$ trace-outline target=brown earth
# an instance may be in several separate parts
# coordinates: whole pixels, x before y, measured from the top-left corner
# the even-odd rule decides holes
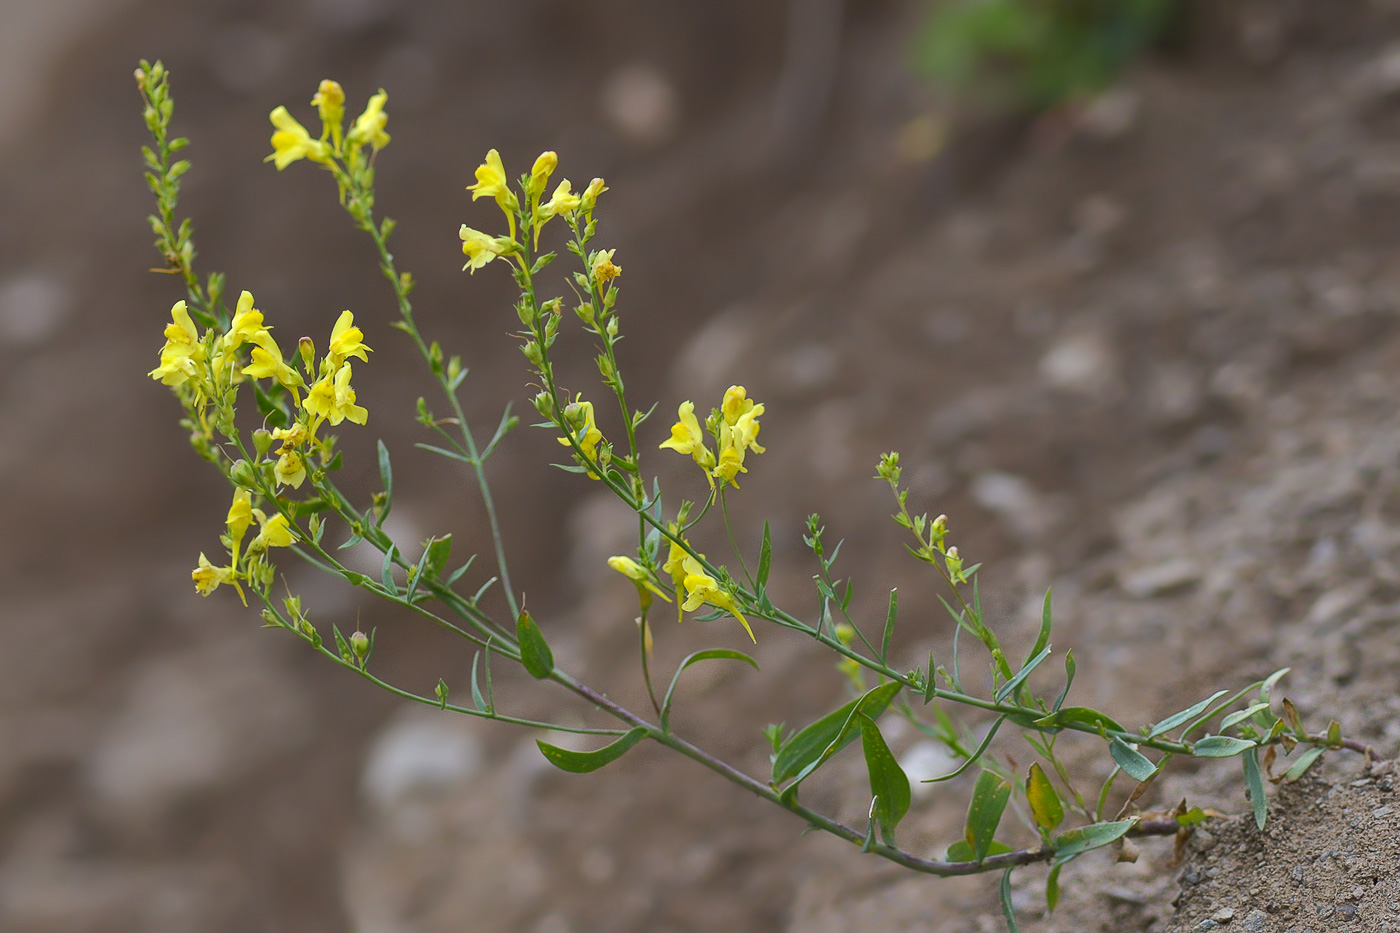
[[[188,454],[164,390],[147,380],[174,283],[152,275],[137,148],[143,140],[129,74],[138,56],[162,57],[175,73],[178,130],[194,140],[186,193],[205,265],[251,291],[282,333],[323,335],[341,307],[352,307],[377,354],[355,379],[373,420],[347,442],[347,486],[368,495],[377,435],[395,450],[397,536],[407,544],[448,529],[480,546],[481,513],[459,476],[413,446],[412,401],[425,390],[368,253],[313,170],[262,165],[272,105],[301,110],[321,76],[338,76],[355,101],[385,85],[395,142],[380,157],[381,208],[400,220],[396,254],[419,278],[420,323],[471,365],[469,413],[492,425],[507,400],[523,401],[504,274],[458,275],[457,224],[492,222],[460,192],[484,149],[497,145],[513,170],[553,147],[570,177],[606,176],[612,189],[602,236],[621,261],[629,391],[668,410],[741,380],[767,405],[766,445],[735,504],[741,541],[773,521],[777,599],[810,606],[801,519],[818,509],[858,584],[857,617],[883,616],[883,591],[901,584],[900,664],[947,652],[949,628],[891,524],[885,491],[868,479],[880,450],[901,449],[919,508],[948,513],[1009,644],[1029,643],[1044,587],[1055,585],[1056,651],[1075,648],[1080,700],[1142,723],[1287,664],[1286,691],[1317,729],[1330,718],[1388,755],[1400,744],[1400,413],[1400,51],[1400,12],[1385,2],[1228,3],[1209,8],[1178,48],[1145,61],[1095,105],[1031,121],[974,122],[929,162],[901,156],[900,135],[933,101],[903,63],[914,10],[886,2],[838,7],[839,54],[828,56],[819,27],[785,47],[784,4],[305,3],[185,4],[137,2],[68,51],[0,181],[1,360],[0,461],[8,489],[0,597],[0,927],[18,931],[233,930],[996,930],[1002,922],[985,884],[912,877],[801,827],[688,764],[643,747],[593,777],[548,771],[525,734],[406,711],[266,631],[231,598],[198,599],[188,586],[194,555],[215,549],[227,491]],[[554,439],[524,430],[494,462],[517,578],[563,664],[628,703],[639,700],[628,590],[601,566],[629,524],[582,479],[553,472]],[[1312,785],[1279,796],[1262,840],[1247,825],[1220,830],[1176,916],[1171,843],[1146,841],[1135,865],[1098,852],[1066,870],[1066,900],[1051,919],[1039,916],[1043,868],[1018,871],[1014,897],[1028,930],[1186,929],[1228,907],[1241,929],[1262,909],[1280,931],[1339,919],[1285,914],[1256,898],[1253,853],[1291,850],[1264,871],[1288,871],[1334,848],[1298,801],[1325,794]],[[842,696],[830,659],[774,631],[759,631],[763,675],[698,668],[677,712],[677,728],[756,774],[766,770],[761,724],[807,721]],[[461,694],[470,658],[414,624],[288,567],[318,621],[377,626],[384,676],[426,692],[441,675]],[[1247,809],[1236,764],[1175,765],[1144,804]],[[957,781],[917,800],[901,841],[931,855],[957,837],[969,784]],[[837,759],[809,801],[856,822],[866,806],[860,761]],[[714,642],[742,648],[738,630],[718,624],[658,630],[659,664]],[[511,681],[499,688],[523,714],[583,718],[589,712]],[[896,753],[927,775],[943,768],[935,749],[891,728]],[[592,387],[586,344],[567,337],[570,386]],[[1336,757],[1334,807],[1355,791],[1361,764]],[[695,477],[653,457],[676,494]],[[1076,752],[1087,774],[1103,773],[1092,742]],[[1358,906],[1355,930],[1395,920]],[[1360,905],[1318,882],[1307,896]],[[1027,758],[1009,737],[997,753]]]

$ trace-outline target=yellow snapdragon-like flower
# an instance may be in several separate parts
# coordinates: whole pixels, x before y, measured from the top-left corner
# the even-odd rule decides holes
[[[282,105],[271,112],[269,119],[278,130],[270,137],[274,152],[263,161],[273,161],[279,171],[295,161],[305,158],[323,164],[330,165],[332,149],[325,141],[312,138],[307,130]]]
[[[578,440],[578,446],[589,460],[595,460],[597,447],[603,439],[603,434],[595,424],[593,402],[577,398],[569,407],[577,406],[579,426],[573,433]],[[560,445],[571,446],[570,438],[557,438]],[[587,475],[592,479],[599,479],[597,474],[591,471]]]
[[[255,336],[255,345],[251,353],[251,363],[242,369],[242,374],[255,378],[272,378],[295,394],[297,389],[304,385],[304,381],[296,371],[284,361],[280,348],[267,330],[263,330]]]
[[[698,420],[694,413],[694,405],[692,401],[687,400],[678,407],[678,422],[671,428],[671,437],[659,445],[659,449],[672,449],[684,455],[691,455],[694,461],[708,472],[715,464],[714,456],[704,443],[705,437]]]
[[[233,499],[226,518],[226,522],[233,545],[235,554],[239,543],[242,539],[253,520],[253,510],[251,504],[251,492],[244,488],[240,487],[235,490]]]
[[[281,452],[274,466],[274,474],[279,484],[299,488],[305,480],[307,476],[304,456],[298,451],[294,449]]]
[[[367,422],[367,410],[355,404],[356,394],[350,384],[352,373],[351,365],[347,361],[335,373],[324,376],[312,386],[305,401],[305,409],[312,415],[338,426],[345,419],[362,425]]]
[[[318,108],[318,113],[323,125],[321,139],[325,139],[329,136],[337,147],[340,141],[340,134],[344,113],[345,94],[340,84],[332,80],[326,79],[320,82],[317,92],[309,102]]]
[[[518,207],[518,200],[510,190],[501,157],[495,148],[488,151],[484,161],[475,171],[476,182],[466,189],[473,192],[473,202],[481,197],[492,197],[513,222],[513,213]]]
[[[595,207],[599,195],[608,190],[602,178],[593,178],[580,197],[580,208],[587,214],[591,214]]]
[[[612,258],[615,253],[614,249],[598,251],[594,258],[591,270],[594,282],[600,288],[611,280],[619,276],[622,271],[621,267],[613,263]]]
[[[254,307],[254,299],[250,292],[243,290],[240,295],[230,327],[225,336],[225,341],[234,349],[246,343],[254,343],[259,336],[271,329],[265,326],[262,313]]]
[[[752,641],[756,644],[756,638],[747,620],[738,610],[730,593],[726,590],[712,577],[705,573],[703,566],[693,557],[687,555],[682,562],[686,573],[683,583],[687,596],[681,608],[686,611],[693,611],[702,604],[707,603],[730,613],[742,624]]]
[[[235,571],[232,566],[217,567],[210,562],[204,553],[200,553],[197,567],[192,571],[191,576],[196,588],[200,595],[207,596],[220,586],[225,584],[236,585]]]
[[[542,204],[535,210],[534,229],[534,235],[535,245],[538,246],[540,232],[545,224],[555,216],[569,214],[578,209],[581,203],[581,198],[572,192],[571,184],[567,178],[559,183],[549,201]]]
[[[272,547],[288,547],[295,542],[296,536],[285,515],[278,513],[269,517],[259,509],[252,509],[253,516],[258,520],[260,528],[259,533],[250,547],[250,550],[260,550]]]
[[[675,540],[669,540],[668,556],[661,569],[671,576],[674,588],[677,594],[685,593],[683,583],[687,573],[683,562],[690,554]],[[680,536],[679,522],[669,522],[668,527],[669,532],[678,539]],[[678,622],[683,619],[683,608],[678,603]]]
[[[747,398],[745,386],[733,385],[726,390],[721,405],[721,409],[725,422],[731,426],[735,424],[740,416],[754,409],[755,402]]]
[[[552,174],[558,165],[558,155],[553,151],[545,151],[538,156],[532,168],[528,188],[529,197],[533,200],[538,200],[542,195]]]
[[[654,584],[648,572],[634,560],[625,556],[614,556],[607,559],[608,566],[625,576],[636,585],[644,609],[651,603],[651,594],[658,596],[667,602],[671,601],[668,595]]]
[[[356,119],[346,137],[348,145],[357,146],[369,144],[375,153],[389,144],[391,137],[384,130],[388,117],[383,108],[387,102],[387,93],[382,89],[370,98],[365,109]]]
[[[206,360],[206,353],[197,328],[188,314],[185,300],[175,302],[171,309],[172,323],[165,327],[164,334],[166,341],[160,353],[160,365],[148,373],[151,378],[169,386],[178,386],[192,379],[199,381],[202,377],[199,366]]]
[[[468,261],[463,267],[464,271],[470,270],[472,274],[478,269],[499,257],[510,254],[518,246],[511,237],[493,237],[462,224],[458,234],[462,242],[462,250]]]
[[[738,488],[736,477],[740,472],[748,472],[744,463],[747,452],[763,453],[766,449],[756,442],[760,426],[757,419],[764,413],[764,405],[755,403],[747,397],[745,387],[735,385],[726,391],[721,407],[721,420],[719,426],[719,452],[718,461],[712,472],[713,476]]]
[[[373,352],[363,341],[363,332],[353,324],[353,313],[347,309],[339,316],[331,334],[328,350],[328,357],[331,362],[331,367],[336,369],[350,357],[356,357],[363,361],[367,361],[367,352]]]

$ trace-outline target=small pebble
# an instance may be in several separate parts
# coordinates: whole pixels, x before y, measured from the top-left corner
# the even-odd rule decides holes
[[[1255,908],[1248,913],[1244,918],[1242,922],[1241,929],[1247,933],[1261,933],[1265,930],[1268,916],[1263,910]]]
[[[1232,908],[1228,907],[1223,907],[1215,911],[1211,919],[1221,923],[1227,923],[1234,919],[1234,912]]]

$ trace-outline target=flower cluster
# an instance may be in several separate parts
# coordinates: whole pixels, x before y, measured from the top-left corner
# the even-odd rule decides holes
[[[279,426],[253,434],[258,456],[266,456],[263,479],[269,493],[281,487],[300,488],[308,476],[308,453],[317,450],[323,464],[331,458],[331,442],[316,435],[322,424],[367,423],[368,410],[356,403],[350,358],[367,361],[370,350],[348,309],[341,314],[333,328],[325,356],[317,364],[314,345],[310,338],[301,338],[297,350],[302,369],[287,360],[249,292],[242,291],[227,329],[211,327],[201,334],[183,300],[173,305],[158,366],[147,375],[175,389],[190,416],[199,443],[207,448],[216,430],[241,449],[234,421],[237,388],[247,380],[271,380],[267,393],[285,392],[292,404]],[[226,566],[214,566],[202,553],[193,578],[199,592],[206,595],[221,585],[248,578],[248,568],[240,569],[240,544],[255,517],[261,530],[244,554],[257,556],[270,547],[290,546],[294,534],[284,513],[269,515],[252,506],[253,488],[261,485],[256,472],[241,460],[227,468],[238,489],[227,518],[228,532],[223,538],[231,559]]]
[[[271,112],[270,119],[276,130],[271,138],[273,152],[265,161],[273,161],[279,171],[288,165],[303,158],[330,167],[336,157],[355,164],[363,161],[363,148],[369,145],[372,155],[387,146],[391,138],[385,130],[388,117],[384,110],[388,94],[382,90],[370,98],[364,111],[354,121],[348,133],[343,129],[345,93],[336,81],[323,80],[311,102],[316,107],[323,126],[319,137],[313,138],[307,129],[289,113],[285,106],[279,106]]]
[[[692,554],[682,534],[679,522],[670,522],[667,529],[671,537],[667,559],[661,566],[661,571],[670,575],[673,587],[678,599],[678,621],[683,620],[684,612],[693,611],[705,603],[727,612],[739,621],[755,644],[756,639],[748,621],[736,606],[733,594],[718,580],[706,571],[703,554]],[[651,572],[631,558],[623,556],[613,556],[608,559],[608,565],[633,582],[637,589],[644,611],[648,608],[654,593],[669,603],[669,597],[655,583]]]
[[[570,217],[579,212],[590,219],[599,195],[606,189],[602,178],[594,178],[583,192],[575,194],[568,178],[561,181],[548,201],[541,200],[558,162],[556,153],[548,150],[539,155],[521,185],[527,201],[527,210],[522,213],[520,200],[512,190],[499,151],[491,149],[475,172],[475,183],[467,187],[474,201],[483,197],[493,198],[508,220],[509,232],[507,236],[492,236],[463,224],[459,231],[463,252],[468,261],[462,270],[473,272],[498,258],[520,254],[521,246],[517,239],[517,215],[523,215],[530,227],[532,242],[537,247],[542,228],[556,216]],[[622,270],[612,264],[610,250],[605,258],[614,276]]]
[[[734,385],[726,391],[720,408],[712,410],[705,426],[717,445],[718,457],[706,445],[706,437],[694,412],[694,403],[688,400],[679,405],[678,422],[671,428],[671,437],[658,446],[663,449],[672,449],[684,455],[689,455],[705,470],[712,487],[716,478],[737,488],[737,474],[746,471],[745,460],[748,451],[760,454],[766,450],[756,442],[760,427],[758,419],[764,412],[764,405],[749,400],[744,386]]]

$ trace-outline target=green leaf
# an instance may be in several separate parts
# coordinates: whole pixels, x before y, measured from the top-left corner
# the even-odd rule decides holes
[[[1043,603],[1041,627],[1036,641],[1027,656],[1027,664],[1043,650],[1048,646],[1051,633],[1052,623],[1051,602],[1053,587],[1047,590]]]
[[[1055,702],[1052,708],[1056,712],[1060,711],[1064,701],[1067,697],[1074,680],[1076,669],[1076,664],[1074,660],[1072,650],[1066,652],[1065,660],[1066,682],[1064,687],[1061,693]]]
[[[474,654],[471,672],[471,691],[474,705],[477,710],[483,712],[490,712],[489,707],[480,690],[477,673],[478,669],[478,663],[480,659],[480,651]]]
[[[992,771],[984,770],[979,777],[968,811],[965,828],[965,840],[972,847],[976,861],[981,862],[987,855],[1011,793],[1011,784]]]
[[[1264,828],[1267,817],[1267,806],[1262,777],[1257,758],[1257,750],[1251,750],[1242,755],[1244,772],[1256,826],[1260,831]]]
[[[889,648],[895,626],[898,606],[898,588],[892,588],[890,592],[886,619],[882,636],[880,658],[881,664],[888,664],[888,658]],[[930,670],[930,682],[932,682],[932,664]]]
[[[389,594],[397,595],[398,589],[393,577],[394,558],[397,553],[396,545],[392,544],[384,554],[381,571],[381,581],[384,588]]]
[[[1009,714],[1002,714],[994,722],[975,751],[959,766],[953,772],[933,778],[922,779],[920,783],[935,783],[949,780],[958,776],[973,764],[977,762],[990,744],[1002,724],[1009,718]],[[935,708],[936,712],[942,712]]]
[[[1315,746],[1302,754],[1289,768],[1284,775],[1284,779],[1291,782],[1301,777],[1325,751],[1324,746]]]
[[[1147,781],[1156,773],[1157,767],[1152,761],[1133,748],[1120,738],[1115,736],[1109,742],[1110,754],[1126,774],[1140,782]]]
[[[383,441],[379,439],[377,443],[379,472],[384,491],[384,500],[382,509],[378,516],[377,523],[381,524],[388,515],[392,506],[393,477],[389,451]]]
[[[1223,719],[1219,727],[1222,732],[1227,729],[1249,718],[1255,714],[1270,707],[1270,703],[1266,702],[1259,702],[1229,715]]]
[[[552,653],[540,630],[528,611],[522,611],[517,622],[517,636],[520,646],[522,664],[530,675],[537,679],[547,678],[554,671],[554,661]]]
[[[996,693],[996,702],[1000,702],[1019,687],[1034,669],[1050,656],[1051,648],[1047,646],[1026,663],[1020,671],[1003,685]]]
[[[438,537],[431,538],[425,549],[422,574],[430,579],[439,577],[445,567],[450,556],[453,542],[451,533]]]
[[[1000,894],[1000,901],[1004,917],[1006,921],[1009,933],[1019,933],[1019,929],[1016,921],[1014,908],[1011,896],[1011,875],[1014,868],[1009,868],[1003,873],[999,888]]]
[[[1047,913],[1052,913],[1058,905],[1060,898],[1059,876],[1061,865],[1055,865],[1050,871],[1046,883],[1046,895]]]
[[[648,733],[645,728],[636,727],[613,742],[597,750],[589,752],[572,751],[551,745],[541,740],[537,740],[537,745],[547,761],[563,771],[574,773],[586,773],[594,771],[612,762],[629,750]]]
[[[771,570],[772,552],[772,544],[769,523],[765,521],[761,545],[759,561],[755,580],[756,586],[762,586],[766,584]]]
[[[977,860],[974,850],[966,841],[961,840],[949,845],[945,857],[947,861],[958,862],[971,862]],[[1007,853],[1013,851],[1012,847],[1004,843],[994,841],[989,848],[987,853],[988,857]]]
[[[1095,823],[1068,831],[1058,836],[1053,842],[1054,852],[1053,864],[1060,865],[1088,851],[1108,845],[1125,835],[1137,821],[1131,820]]]
[[[663,700],[660,713],[660,725],[663,730],[669,730],[669,716],[674,692],[684,671],[693,664],[703,660],[720,659],[731,659],[746,662],[758,671],[760,665],[751,657],[738,651],[727,649],[708,649],[692,653],[681,662],[674,674]]]
[[[1033,818],[1038,827],[1047,832],[1051,832],[1059,826],[1064,816],[1062,803],[1056,790],[1038,763],[1033,763],[1030,767],[1026,782],[1026,791]]]
[[[1066,707],[1057,710],[1049,715],[1033,721],[1033,725],[1042,728],[1059,728],[1072,723],[1080,723],[1120,731],[1124,731],[1122,726],[1104,713],[1085,707]]]
[[[1196,757],[1224,758],[1233,756],[1255,747],[1255,742],[1233,737],[1220,735],[1211,735],[1198,740],[1192,747],[1192,755]]]
[[[1267,704],[1271,701],[1273,689],[1281,678],[1285,675],[1290,672],[1291,668],[1285,667],[1274,672],[1262,682],[1258,694],[1260,702]]]
[[[1204,825],[1210,817],[1206,812],[1199,807],[1193,807],[1183,813],[1175,817],[1178,825],[1186,828]]]
[[[786,742],[775,758],[772,781],[776,785],[796,777],[805,777],[810,771],[854,740],[856,732],[853,716],[858,706],[862,713],[875,719],[885,710],[899,691],[901,685],[893,681],[873,688],[861,697],[846,704],[799,731]]]
[[[874,812],[882,837],[886,844],[893,846],[895,829],[910,807],[911,791],[907,776],[889,749],[874,720],[862,713],[856,713],[872,793],[876,799]]]
[[[1221,696],[1229,691],[1221,689],[1206,699],[1201,701],[1186,709],[1167,717],[1151,727],[1146,737],[1151,738],[1164,734],[1194,718]]]

